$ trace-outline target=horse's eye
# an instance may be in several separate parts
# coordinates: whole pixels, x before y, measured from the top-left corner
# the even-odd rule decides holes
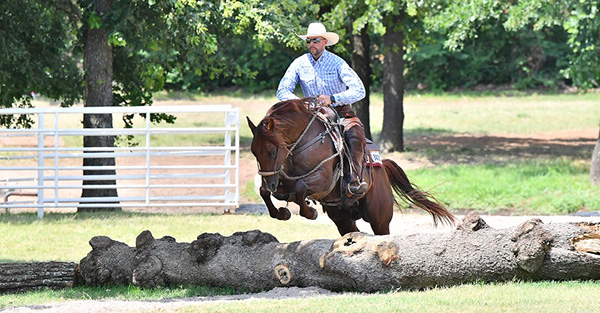
[[[272,158],[274,158],[276,155],[275,151],[273,151],[269,153]]]

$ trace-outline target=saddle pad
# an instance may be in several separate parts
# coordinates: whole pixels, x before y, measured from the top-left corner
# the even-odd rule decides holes
[[[368,159],[366,163],[366,166],[373,167],[383,167],[382,158],[381,156],[379,147],[369,139],[367,139],[367,143],[365,147],[365,151],[368,156]]]

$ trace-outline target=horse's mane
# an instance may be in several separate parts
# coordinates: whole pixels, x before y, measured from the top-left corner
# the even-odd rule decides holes
[[[289,134],[301,125],[307,124],[312,115],[311,103],[314,103],[315,98],[303,98],[301,99],[295,99],[278,102],[271,107],[257,128],[257,134],[261,136],[263,139],[267,140],[280,147],[286,147],[287,134]],[[278,133],[269,131],[267,127],[271,118],[274,122],[274,128]]]

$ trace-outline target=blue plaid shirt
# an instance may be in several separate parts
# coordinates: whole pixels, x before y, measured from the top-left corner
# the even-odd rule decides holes
[[[292,62],[279,84],[277,94],[279,101],[282,101],[300,98],[293,93],[297,83],[300,83],[301,88],[305,97],[315,97],[319,95],[334,95],[336,103],[332,106],[339,106],[348,105],[358,101],[365,97],[365,89],[362,82],[354,70],[340,57],[326,50],[325,50],[319,59],[315,61],[311,54],[307,53],[299,57]]]

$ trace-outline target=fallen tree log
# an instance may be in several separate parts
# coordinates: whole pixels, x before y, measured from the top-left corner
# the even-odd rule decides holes
[[[37,262],[33,263],[0,263],[0,293],[13,293],[33,290],[43,288],[50,288],[55,289],[72,287],[75,281],[77,264],[72,262]]]
[[[476,281],[506,281],[515,279],[536,280],[549,280],[600,279],[600,225],[585,223],[544,224],[540,219],[532,219],[516,227],[498,230],[491,228],[475,213],[469,213],[453,233],[417,234],[406,236],[373,236],[361,233],[350,233],[336,240],[315,240],[281,243],[272,235],[258,231],[239,232],[227,237],[214,233],[203,233],[192,243],[179,243],[172,237],[154,238],[149,231],[142,232],[137,238],[135,248],[103,236],[93,238],[90,242],[93,249],[81,262],[78,283],[89,285],[132,283],[139,286],[194,285],[226,286],[253,291],[285,286],[315,286],[331,290],[377,291],[395,289],[419,289],[434,286],[447,286]]]

